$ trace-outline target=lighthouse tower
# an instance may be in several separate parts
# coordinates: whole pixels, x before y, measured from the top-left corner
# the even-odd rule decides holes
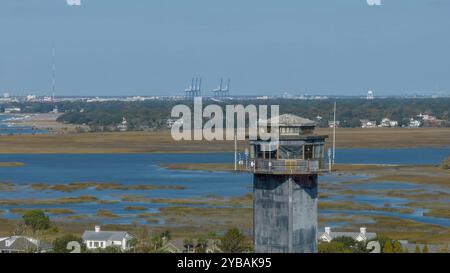
[[[295,115],[286,114],[278,117],[279,141],[273,142],[260,140],[250,141],[250,157],[253,175],[253,189],[254,199],[253,207],[254,213],[253,226],[255,253],[310,253],[317,252],[318,190],[318,173],[328,171],[328,166],[324,158],[324,146],[327,136],[314,134],[315,122]],[[267,121],[267,128],[273,127],[272,119]]]

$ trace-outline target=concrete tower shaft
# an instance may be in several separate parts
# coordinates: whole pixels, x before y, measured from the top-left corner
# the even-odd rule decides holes
[[[279,116],[276,120],[280,139],[274,142],[260,139],[250,141],[250,156],[253,175],[253,230],[255,251],[261,253],[308,253],[317,252],[318,192],[318,174],[329,170],[328,166],[324,159],[324,147],[327,136],[314,134],[315,123],[307,119],[288,114]],[[264,122],[273,130],[273,121],[269,120]]]
[[[316,242],[317,226],[317,210],[318,182],[317,175],[278,175],[274,176],[265,174],[256,174],[253,181],[254,207],[254,217],[255,251],[261,253],[315,253],[317,248]]]

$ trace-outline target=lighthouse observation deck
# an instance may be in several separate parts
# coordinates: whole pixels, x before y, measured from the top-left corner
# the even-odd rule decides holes
[[[328,136],[314,134],[315,122],[307,119],[288,114],[279,116],[278,122],[279,138],[277,141],[264,141],[262,140],[250,141],[250,156],[252,172],[256,174],[278,174],[282,175],[291,174],[315,174],[329,171],[329,164],[324,156],[324,150],[325,140]],[[269,130],[273,124],[268,120],[268,126]]]

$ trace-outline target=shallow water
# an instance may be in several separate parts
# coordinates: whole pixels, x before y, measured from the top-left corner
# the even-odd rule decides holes
[[[21,185],[15,191],[0,191],[0,199],[53,199],[85,195],[91,195],[96,197],[100,200],[120,200],[120,195],[140,195],[150,198],[200,198],[210,195],[216,195],[224,197],[236,197],[251,192],[252,182],[252,175],[248,173],[215,172],[201,171],[171,170],[160,167],[162,163],[224,163],[233,161],[233,153],[213,153],[209,154],[74,154],[68,155],[56,154],[0,155],[0,162],[23,162],[26,166],[20,167],[0,168],[0,182],[10,182]],[[142,203],[138,202],[122,202],[114,204],[85,203],[65,205],[5,206],[0,206],[5,212],[2,217],[19,219],[20,215],[10,213],[8,209],[17,208],[68,208],[74,210],[76,215],[87,215],[93,221],[104,223],[130,223],[134,221],[142,222],[143,220],[135,217],[142,211],[125,211],[123,207],[136,205],[145,206],[148,212],[156,212],[167,204]],[[56,184],[74,183],[73,182],[119,183],[125,185],[178,185],[187,188],[182,190],[159,189],[155,190],[104,190],[100,191],[92,188],[67,193],[49,190],[45,191],[37,191],[30,188],[29,184],[37,183]],[[388,150],[391,156],[390,163],[397,164],[420,163],[436,164],[450,153],[450,148],[436,149],[415,148],[413,149],[398,149]],[[339,163],[376,163],[380,154],[386,156],[385,150],[369,149],[343,149],[337,151]],[[377,195],[345,196],[334,195],[329,197],[328,201],[345,200],[350,200],[357,203],[366,203],[379,207],[387,203],[392,207],[401,207],[409,200],[400,198],[385,197]],[[387,182],[356,185],[357,189],[372,190],[386,190],[419,189],[424,186],[408,183]],[[370,178],[370,175],[361,174],[349,175],[326,174],[319,178],[321,184],[329,183],[333,184]],[[414,216],[414,220],[446,225],[449,223],[436,218],[402,214],[397,216],[408,219]],[[106,209],[121,217],[114,219],[101,219],[94,217],[97,209]],[[64,219],[64,215],[53,215],[52,219]],[[355,190],[355,185],[350,186]]]
[[[14,125],[14,120],[11,119],[15,117],[12,115],[0,115],[0,136],[3,135],[22,135],[27,134],[25,135],[34,134],[45,134],[49,132],[46,130],[38,130],[34,129],[30,126],[22,126],[15,124]]]

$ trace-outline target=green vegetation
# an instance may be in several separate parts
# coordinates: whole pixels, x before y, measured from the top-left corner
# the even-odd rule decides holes
[[[70,209],[58,208],[52,208],[48,209],[37,209],[54,215],[60,215],[73,214],[74,212],[74,211]],[[35,209],[14,208],[11,208],[10,211],[11,213],[24,215],[26,213],[30,211],[37,210]]]
[[[416,243],[415,249],[415,253],[421,253],[420,248]]]
[[[68,204],[85,203],[96,202],[97,198],[93,196],[79,196],[77,197],[67,197],[55,199],[6,199],[0,200],[0,205],[14,205],[18,206],[23,205],[61,205]]]
[[[194,247],[194,242],[192,238],[186,238],[185,240],[184,238],[183,245],[186,250],[188,251],[186,252],[191,252]]]
[[[86,251],[86,247],[83,242],[82,238],[71,234],[67,234],[67,235],[62,236],[55,239],[52,244],[53,248],[53,252],[58,253],[69,253],[73,250],[67,248],[68,243],[73,241],[74,242],[78,242],[82,248],[81,251],[84,252]]]
[[[326,242],[318,244],[318,252],[321,253],[366,253],[370,251],[366,249],[366,243],[364,242],[356,242],[353,238],[342,236],[344,237],[340,237],[333,239],[331,242],[327,243]]]
[[[197,245],[195,249],[195,252],[198,253],[206,253],[206,249],[208,246],[208,242],[206,238],[202,237],[201,237],[197,239]]]
[[[22,217],[26,226],[30,227],[33,231],[41,230],[45,230],[49,228],[50,226],[50,220],[49,218],[43,211],[39,210],[32,210],[25,212]]]
[[[327,202],[319,201],[319,209],[330,210],[363,210],[378,211],[395,212],[409,214],[407,213],[412,213],[414,210],[411,208],[393,208],[385,206],[386,207],[379,207],[373,206],[369,204],[360,203],[356,203],[349,201],[331,202]]]
[[[328,243],[320,243],[318,246],[318,252],[321,253],[353,253],[352,249],[347,248],[344,244],[345,243],[332,241]]]
[[[127,202],[157,203],[167,204],[174,205],[197,205],[220,206],[233,206],[237,207],[242,206],[244,207],[252,205],[252,194],[247,194],[240,197],[224,198],[215,196],[207,198],[197,198],[193,199],[183,198],[150,198],[140,195],[125,195],[121,196],[122,201]]]
[[[450,157],[449,157],[445,159],[440,166],[443,170],[450,170]]]
[[[242,233],[236,228],[230,228],[224,235],[224,236],[220,238],[220,242],[219,246],[222,251],[228,253],[237,253],[250,252],[252,249],[252,245],[246,236]]]
[[[88,124],[93,131],[115,130],[117,125],[122,121],[122,117],[127,117],[130,130],[156,129],[165,127],[165,122],[170,116],[170,110],[175,105],[181,103],[192,106],[192,101],[188,100],[183,102],[175,101],[116,102],[87,103],[83,102],[64,102],[58,103],[58,108],[65,112],[58,120],[62,122],[76,124]],[[438,119],[450,120],[448,109],[450,99],[446,98],[432,99],[406,99],[400,98],[378,99],[372,101],[356,98],[347,98],[338,100],[339,109],[337,117],[343,127],[360,127],[360,119],[380,120],[385,117],[399,121],[401,126],[409,123],[409,118],[414,117],[420,113],[427,113],[435,115]],[[268,101],[253,100],[235,101],[236,104],[278,104],[284,113],[290,113],[312,119],[319,115],[323,117],[320,125],[327,126],[332,117],[333,100],[308,100],[272,99]],[[28,111],[49,111],[45,104],[32,103],[14,105],[23,108],[27,107]],[[204,100],[204,106],[210,104],[215,102]],[[224,106],[225,102],[218,105]]]

